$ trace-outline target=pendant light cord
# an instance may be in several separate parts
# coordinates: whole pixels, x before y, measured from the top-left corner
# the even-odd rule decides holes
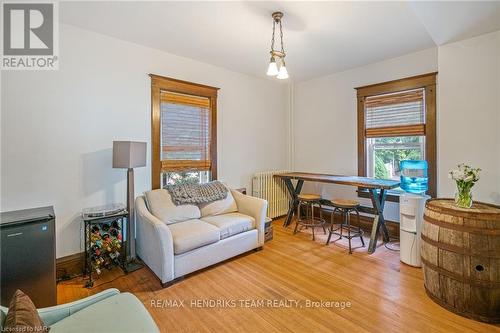
[[[281,19],[280,19],[279,23],[280,33],[281,48],[281,52],[284,54],[285,54],[283,40],[283,35]],[[273,35],[274,37],[274,33],[273,31]]]
[[[274,19],[273,22],[273,28],[271,42],[271,54],[274,50],[275,36],[275,29],[276,23]],[[274,57],[273,54],[272,57]]]

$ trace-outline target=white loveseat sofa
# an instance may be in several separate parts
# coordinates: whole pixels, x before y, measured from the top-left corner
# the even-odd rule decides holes
[[[264,243],[264,229],[265,217],[268,203],[264,200],[246,195],[234,190],[230,190],[226,199],[213,202],[200,207],[193,205],[185,205],[175,206],[168,191],[163,189],[158,189],[147,192],[135,200],[137,237],[136,242],[137,254],[160,279],[164,288],[185,275],[251,250],[261,249]]]

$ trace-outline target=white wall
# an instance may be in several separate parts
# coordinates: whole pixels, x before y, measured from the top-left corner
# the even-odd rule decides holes
[[[455,186],[453,182],[447,178],[447,171],[455,167],[459,163],[465,162],[473,166],[482,168],[481,178],[473,189],[473,199],[500,204],[500,40],[500,31],[445,45],[439,48],[438,63],[439,72],[438,127],[438,171],[439,196],[449,196],[453,194]]]
[[[294,169],[300,171],[353,175],[357,175],[357,108],[356,87],[422,74],[436,71],[438,66],[437,59],[437,49],[434,48],[358,68],[296,84],[294,92],[294,147],[293,151]],[[316,191],[326,197],[358,198],[354,187],[335,185],[309,184],[303,190]],[[387,203],[386,218],[395,221],[399,220],[397,204]],[[370,205],[369,200],[363,199],[364,204]]]
[[[219,87],[218,112],[218,164],[219,178],[228,182],[230,186],[250,188],[252,173],[269,169],[284,169],[287,163],[286,140],[287,86],[273,81],[259,79],[66,25],[60,25],[60,70],[54,71],[2,72],[1,154],[1,211],[49,205],[54,205],[57,217],[57,257],[73,254],[82,250],[80,212],[83,207],[126,201],[126,171],[111,169],[112,140],[138,140],[150,143],[150,80],[147,74],[152,73]],[[150,157],[148,151],[148,166],[136,170],[136,195],[150,188]]]

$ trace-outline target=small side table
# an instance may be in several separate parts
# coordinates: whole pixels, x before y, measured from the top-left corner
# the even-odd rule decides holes
[[[99,273],[100,265],[104,263],[104,267],[108,268],[113,265],[118,265],[124,270],[126,258],[126,251],[122,232],[127,222],[128,216],[128,212],[124,210],[109,216],[91,217],[83,213],[85,248],[85,258],[84,275],[88,275],[89,279],[86,283],[84,287],[89,288],[93,286],[92,272]]]
[[[266,217],[265,220],[265,242],[269,241],[273,239],[273,232],[272,219],[268,217]]]

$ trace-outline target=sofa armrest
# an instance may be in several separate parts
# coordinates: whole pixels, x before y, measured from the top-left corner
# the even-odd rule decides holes
[[[38,309],[38,312],[45,325],[50,326],[59,321],[87,307],[100,301],[120,293],[119,289],[111,288],[91,296],[72,302],[60,305]]]
[[[150,213],[147,207],[143,196],[138,196],[135,202],[136,214],[136,228],[137,232],[136,239],[136,247],[138,255],[147,265],[160,279],[163,284],[174,279],[174,252],[172,235],[167,225]]]
[[[242,194],[241,192],[235,190],[231,190],[231,194],[232,194],[236,202],[239,212],[246,215],[252,216],[255,220],[256,224],[256,228],[258,231],[258,238],[259,246],[263,246],[265,238],[265,221],[268,204],[266,200]]]

